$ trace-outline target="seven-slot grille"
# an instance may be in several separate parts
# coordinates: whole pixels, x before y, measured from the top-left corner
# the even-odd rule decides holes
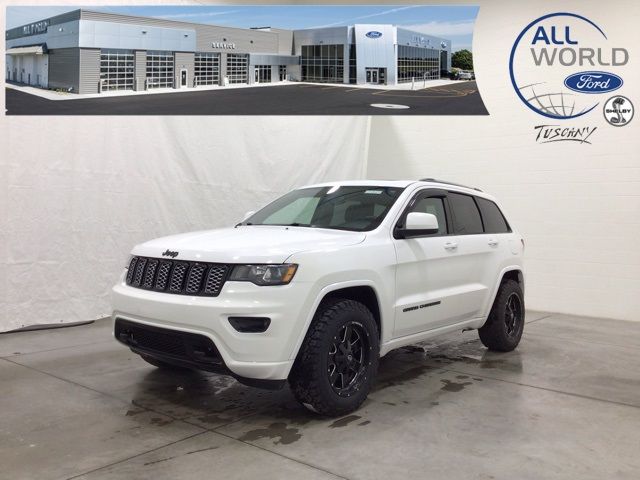
[[[218,296],[227,277],[230,267],[224,264],[219,264],[172,260],[134,256],[130,262],[126,278],[127,285],[138,288],[177,294],[200,296]]]

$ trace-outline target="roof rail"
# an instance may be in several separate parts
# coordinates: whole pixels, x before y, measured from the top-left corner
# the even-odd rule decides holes
[[[479,188],[475,187],[471,187],[464,185],[452,182],[430,178],[423,178],[419,180],[421,181],[439,183],[449,185],[461,187],[475,190],[481,192],[483,191]]]

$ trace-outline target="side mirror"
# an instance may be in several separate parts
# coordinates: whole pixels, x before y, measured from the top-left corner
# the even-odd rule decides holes
[[[426,235],[434,234],[439,231],[438,221],[436,216],[432,214],[419,212],[410,212],[406,218],[405,227],[401,229],[397,229],[398,238],[408,238]]]
[[[246,212],[242,220],[242,222],[243,222],[256,213],[255,211],[249,211],[247,212]]]

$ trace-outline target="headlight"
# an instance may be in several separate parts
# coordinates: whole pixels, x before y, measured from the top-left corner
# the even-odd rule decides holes
[[[288,284],[295,275],[298,264],[279,264],[277,265],[235,265],[228,280],[237,281],[249,281],[259,286],[276,285],[281,285]]]

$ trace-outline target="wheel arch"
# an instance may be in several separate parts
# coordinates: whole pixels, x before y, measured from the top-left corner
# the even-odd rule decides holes
[[[349,299],[361,302],[372,312],[378,331],[380,342],[382,345],[383,325],[383,321],[384,315],[380,303],[380,295],[373,281],[366,280],[360,281],[350,281],[333,284],[325,287],[318,294],[312,307],[309,311],[304,327],[296,343],[290,358],[291,360],[295,360],[306,337],[314,317],[323,304],[334,299]]]
[[[525,277],[521,265],[513,265],[504,268],[500,273],[497,281],[494,286],[487,305],[485,307],[484,316],[486,320],[497,295],[498,291],[504,280],[510,279],[516,281],[520,286],[524,295],[525,289]]]

